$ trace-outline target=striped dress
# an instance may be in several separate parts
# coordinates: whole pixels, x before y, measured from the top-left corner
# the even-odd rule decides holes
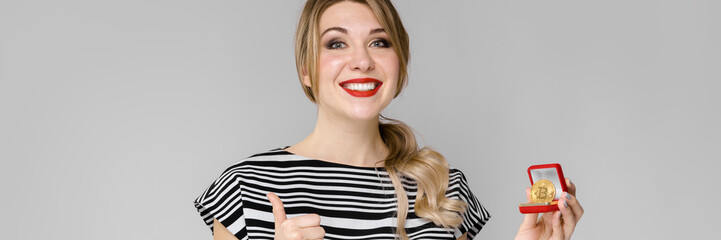
[[[313,213],[320,215],[321,225],[326,232],[325,239],[345,239],[352,240],[395,239],[396,209],[395,192],[385,168],[358,167],[302,157],[279,148],[271,151],[254,155],[227,168],[195,201],[195,206],[207,226],[213,229],[213,218],[217,219],[233,234],[239,239],[274,239],[274,218],[272,214],[272,206],[265,195],[269,192],[275,192],[282,200],[288,218]],[[464,200],[467,204],[467,209],[463,216],[463,225],[453,229],[445,229],[415,215],[414,206],[417,187],[412,180],[404,179],[403,184],[409,198],[409,210],[406,222],[406,231],[411,239],[455,239],[464,233],[468,233],[467,238],[472,240],[491,216],[471,192],[466,179],[461,171],[451,167],[449,174],[449,185],[446,195],[450,198]]]

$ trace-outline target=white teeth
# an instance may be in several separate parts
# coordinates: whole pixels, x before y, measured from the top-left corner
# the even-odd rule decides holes
[[[351,90],[358,91],[368,91],[372,90],[376,87],[376,83],[347,83],[349,84],[344,84],[343,87]]]

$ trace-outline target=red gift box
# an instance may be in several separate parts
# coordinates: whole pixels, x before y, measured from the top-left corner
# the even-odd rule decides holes
[[[551,181],[556,189],[555,195],[552,203],[534,203],[520,204],[519,207],[520,212],[524,214],[558,211],[558,201],[561,197],[563,193],[567,191],[567,187],[565,182],[565,178],[562,171],[561,165],[557,163],[553,163],[551,164],[533,165],[528,168],[528,174],[532,186],[537,181],[543,179]],[[532,204],[532,206],[528,206],[528,204]]]

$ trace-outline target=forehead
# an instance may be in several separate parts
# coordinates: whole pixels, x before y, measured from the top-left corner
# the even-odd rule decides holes
[[[334,4],[326,9],[321,15],[319,22],[319,27],[321,31],[331,27],[342,27],[350,30],[348,31],[373,29],[382,27],[370,7],[364,4],[349,1],[345,1]]]

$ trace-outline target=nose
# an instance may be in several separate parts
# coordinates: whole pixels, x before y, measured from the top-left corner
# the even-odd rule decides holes
[[[351,70],[368,71],[372,70],[374,66],[374,62],[370,55],[369,54],[366,48],[357,48],[353,51],[353,55],[350,63],[349,66]]]

